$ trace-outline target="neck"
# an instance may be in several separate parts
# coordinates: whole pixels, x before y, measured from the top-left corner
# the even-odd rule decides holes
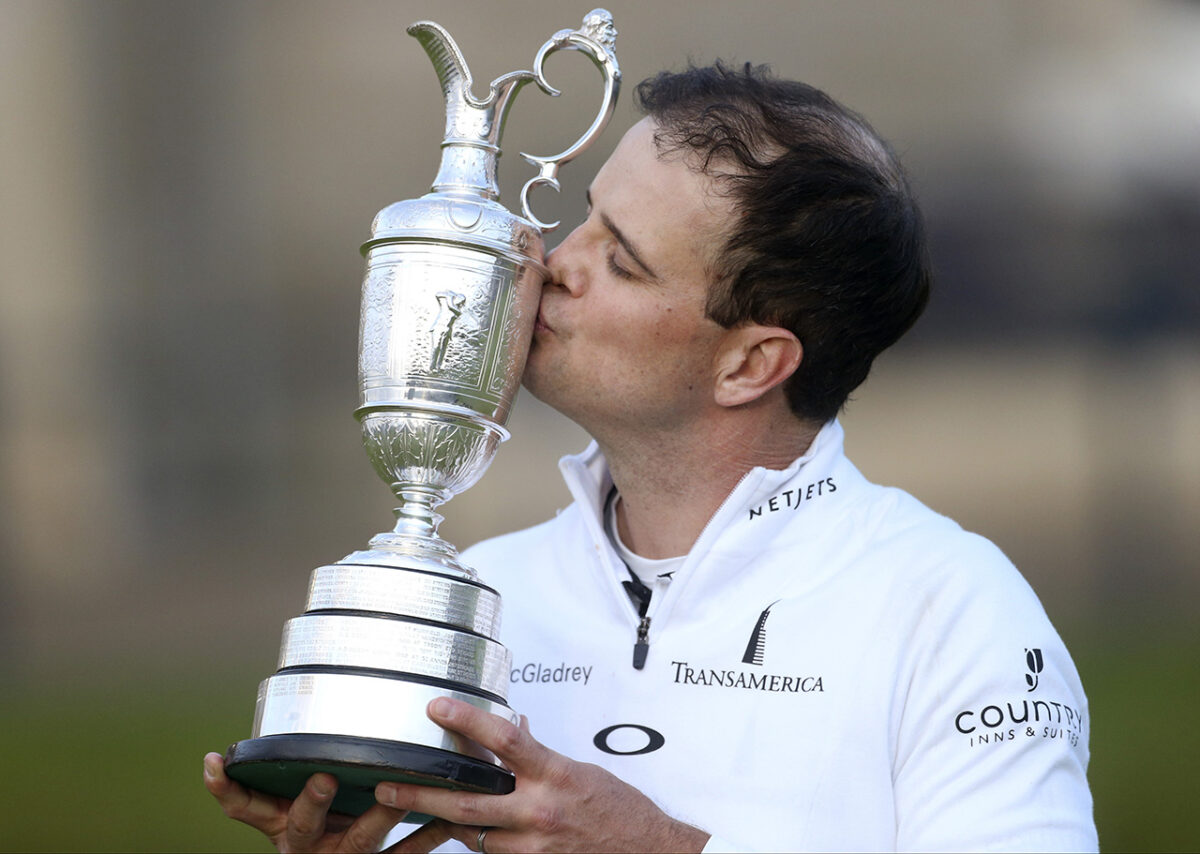
[[[788,413],[785,417],[729,418],[706,424],[703,430],[676,430],[661,434],[640,432],[627,436],[595,437],[607,459],[612,477],[621,499],[617,507],[618,530],[624,544],[641,557],[657,559],[684,555],[689,551],[715,512],[747,473],[756,467],[784,469],[808,448],[820,428],[800,421]],[[744,429],[748,420],[756,429]]]

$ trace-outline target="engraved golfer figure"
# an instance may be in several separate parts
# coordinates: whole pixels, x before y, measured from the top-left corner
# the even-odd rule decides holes
[[[436,297],[439,303],[439,311],[430,328],[432,351],[430,370],[435,371],[440,369],[446,354],[452,334],[454,324],[461,315],[467,298],[459,293],[447,290],[438,293]]]

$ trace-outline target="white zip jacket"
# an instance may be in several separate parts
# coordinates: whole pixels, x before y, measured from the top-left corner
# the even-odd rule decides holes
[[[999,549],[898,490],[870,484],[844,456],[841,426],[830,421],[807,452],[784,471],[755,469],[746,475],[711,519],[673,579],[657,586],[649,608],[648,651],[643,670],[631,664],[640,621],[620,581],[628,576],[603,528],[602,511],[611,480],[596,445],[559,463],[575,502],[553,520],[534,528],[481,543],[463,556],[504,598],[502,640],[513,654],[509,705],[529,717],[534,737],[568,757],[601,765],[654,799],[667,813],[713,834],[705,851],[898,850],[1096,850],[1097,842],[1086,775],[1090,718],[1076,669],[1032,590]]]

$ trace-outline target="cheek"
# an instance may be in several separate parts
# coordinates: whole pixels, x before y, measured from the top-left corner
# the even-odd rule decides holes
[[[674,370],[677,365],[707,357],[713,335],[710,322],[703,319],[702,311],[694,306],[668,302],[631,299],[623,304],[610,306],[611,311],[605,311],[595,304],[592,308],[587,334],[592,346],[611,353],[614,360],[656,364],[661,369]]]
[[[659,304],[648,310],[642,321],[642,328],[647,336],[664,345],[686,345],[695,340],[697,327],[686,319],[688,312],[679,306]]]

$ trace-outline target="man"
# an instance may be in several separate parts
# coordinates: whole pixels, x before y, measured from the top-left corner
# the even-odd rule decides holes
[[[369,850],[408,809],[441,817],[402,841],[396,850],[426,850],[451,838],[483,851],[918,850],[1077,850],[1097,847],[1086,780],[1088,717],[1078,675],[1032,592],[999,551],[898,491],[872,485],[845,459],[837,413],[878,354],[910,327],[926,303],[929,279],[920,215],[896,159],[865,121],[811,87],[721,65],[656,76],[637,89],[647,117],[628,132],[590,186],[588,218],[546,259],[553,278],[545,285],[525,382],[530,391],[588,429],[596,443],[560,465],[576,502],[552,522],[472,548],[465,558],[506,595],[505,642],[514,655],[510,704],[529,717],[520,729],[463,704],[435,700],[429,716],[492,749],[517,776],[516,791],[502,797],[381,783],[377,806],[350,825],[325,818],[335,781],[318,774],[294,803],[248,793],[224,777],[217,754],[206,757],[206,782],[229,814],[262,829],[283,850]]]

